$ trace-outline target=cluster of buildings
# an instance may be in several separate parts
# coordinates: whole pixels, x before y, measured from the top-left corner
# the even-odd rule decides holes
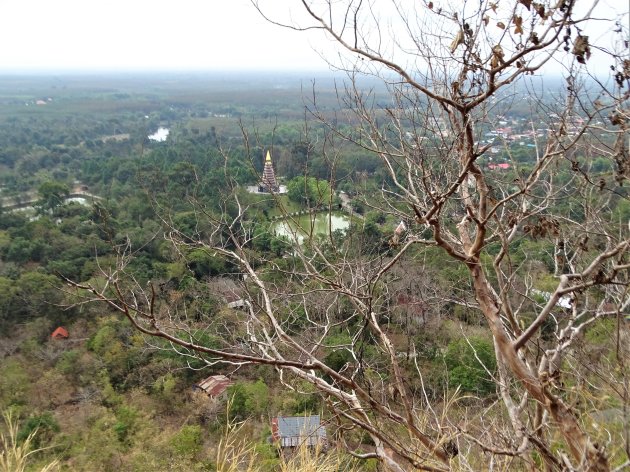
[[[304,416],[278,416],[271,419],[271,433],[270,441],[276,444],[284,451],[291,450],[305,445],[309,447],[315,447],[320,448],[325,446],[326,442],[326,427],[322,424],[320,415],[306,415]],[[202,380],[193,386],[193,391],[205,395],[211,400],[227,400],[227,388],[233,384],[227,376],[223,375],[214,375]]]
[[[270,426],[272,433],[270,440],[286,451],[305,445],[312,447],[324,447],[326,440],[326,430],[319,415],[307,415],[305,416],[279,416],[272,418]],[[215,374],[202,379],[192,386],[193,394],[203,396],[210,402],[224,402],[229,400],[229,389],[234,383],[228,376],[221,374]],[[243,296],[236,284],[230,278],[215,278],[209,284],[210,291],[222,299],[228,308],[237,309],[243,309],[249,306],[249,302]],[[268,172],[267,176],[263,175],[262,185],[277,185],[274,175]],[[271,193],[267,190],[274,191],[265,187],[261,193]],[[266,161],[271,164],[270,155]]]

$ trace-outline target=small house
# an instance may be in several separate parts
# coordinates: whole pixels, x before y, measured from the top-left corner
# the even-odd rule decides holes
[[[240,299],[233,300],[229,302],[228,301],[227,307],[230,308],[237,310],[245,310],[251,307],[252,305],[249,301],[242,298],[238,298]]]
[[[396,298],[396,308],[398,308],[397,312],[406,315],[406,319],[410,319],[418,324],[426,322],[426,314],[430,311],[430,307],[423,299],[407,294],[409,293],[399,293]]]
[[[279,444],[281,448],[293,448],[298,447],[304,444],[311,446],[323,445],[326,440],[326,434],[325,427],[321,425],[319,414],[310,416],[292,417],[281,417],[273,418],[271,426],[272,430],[272,439]]]
[[[202,392],[212,399],[217,398],[224,394],[228,387],[232,385],[232,381],[224,375],[214,375],[209,377],[194,385],[193,386],[193,390]]]
[[[57,327],[53,332],[51,335],[52,340],[53,339],[66,339],[70,336],[68,332],[65,328],[61,327]]]
[[[571,309],[573,306],[572,298],[569,296],[562,296],[558,298],[555,304],[556,307],[560,307],[566,309]],[[541,298],[544,302],[548,302],[551,298],[552,294],[549,292],[543,291],[536,289],[532,289],[531,292],[535,295]]]
[[[488,167],[491,170],[507,170],[511,167],[509,163],[499,163],[497,164],[489,164]]]

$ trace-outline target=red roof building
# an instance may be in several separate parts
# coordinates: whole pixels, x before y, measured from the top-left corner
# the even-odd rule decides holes
[[[69,335],[68,331],[64,328],[63,327],[59,327],[55,329],[51,335],[51,338],[56,339],[66,339],[70,336]]]
[[[192,389],[202,391],[207,394],[211,398],[216,398],[223,394],[226,390],[232,383],[226,376],[222,375],[215,375],[209,377],[194,385]]]
[[[509,163],[500,163],[498,164],[489,164],[488,167],[491,170],[495,170],[499,169],[506,170],[511,168],[509,167],[511,167]]]

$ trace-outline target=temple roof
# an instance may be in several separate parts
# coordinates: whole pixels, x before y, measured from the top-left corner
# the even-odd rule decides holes
[[[261,185],[264,187],[267,192],[273,193],[278,192],[279,188],[275,175],[271,158],[271,155],[269,151],[267,151],[263,170],[262,181]]]

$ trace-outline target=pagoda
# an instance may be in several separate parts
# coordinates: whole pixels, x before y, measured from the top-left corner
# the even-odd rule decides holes
[[[264,166],[262,178],[262,182],[260,183],[258,191],[262,193],[278,193],[281,187],[278,185],[272,163],[271,155],[269,151],[267,151]]]

